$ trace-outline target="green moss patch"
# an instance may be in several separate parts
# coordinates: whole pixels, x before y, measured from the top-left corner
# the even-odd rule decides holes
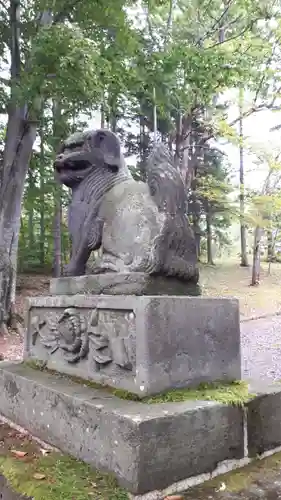
[[[247,382],[243,381],[223,382],[203,383],[194,388],[186,388],[169,390],[159,394],[142,398],[135,394],[124,390],[118,389],[108,386],[104,386],[95,382],[59,373],[55,371],[46,368],[46,364],[35,360],[29,360],[24,362],[25,365],[34,369],[50,373],[59,378],[68,380],[95,389],[104,390],[121,399],[150,404],[159,403],[167,403],[202,400],[209,401],[216,401],[225,404],[241,406],[254,397],[254,394],[249,393]]]
[[[4,475],[13,489],[17,492],[38,500],[104,500],[128,500],[128,494],[118,486],[116,480],[113,476],[96,471],[86,464],[61,453],[53,452],[48,453],[40,448],[36,442],[5,425],[0,425],[0,438],[5,446],[0,448],[0,473]]]
[[[225,404],[241,406],[254,396],[249,393],[248,384],[243,381],[235,381],[231,383],[226,383],[222,382],[201,384],[196,388],[189,388],[170,390],[165,393],[146,398],[142,400],[148,403],[181,402],[189,400],[190,401],[195,400],[216,401]]]

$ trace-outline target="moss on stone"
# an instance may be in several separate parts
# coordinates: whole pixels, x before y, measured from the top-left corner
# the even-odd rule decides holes
[[[243,381],[205,383],[200,384],[195,388],[189,388],[173,389],[153,396],[141,397],[136,394],[120,389],[116,389],[112,387],[99,384],[95,382],[87,380],[81,378],[60,373],[46,368],[46,364],[35,360],[28,360],[23,363],[30,368],[50,373],[56,376],[94,389],[106,391],[120,399],[150,404],[161,403],[192,401],[200,400],[207,401],[214,401],[230,405],[241,406],[254,397],[254,395],[249,393],[247,382]]]
[[[254,396],[249,393],[247,382],[241,381],[234,381],[228,383],[224,382],[204,383],[199,384],[197,388],[187,388],[170,390],[162,394],[157,395],[145,398],[143,401],[150,404],[151,403],[181,402],[189,400],[195,400],[214,401],[229,405],[242,406]]]

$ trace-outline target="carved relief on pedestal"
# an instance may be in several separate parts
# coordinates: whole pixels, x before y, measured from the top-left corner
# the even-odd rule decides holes
[[[98,310],[99,319],[95,328],[91,329],[90,341],[92,355],[97,372],[110,363],[114,363],[121,368],[131,371],[135,365],[135,352],[133,338],[135,330],[135,314],[131,311],[103,310]]]
[[[39,338],[40,345],[47,349],[50,356],[60,350],[64,360],[70,364],[74,364],[84,359],[94,361],[94,371],[99,371],[110,364],[114,364],[126,370],[132,370],[135,363],[135,352],[133,339],[135,328],[135,317],[133,311],[124,311],[102,310],[94,309],[89,313],[81,313],[76,307],[67,307],[58,318],[47,317],[43,319],[36,315],[31,320],[31,339],[32,347],[36,345]]]

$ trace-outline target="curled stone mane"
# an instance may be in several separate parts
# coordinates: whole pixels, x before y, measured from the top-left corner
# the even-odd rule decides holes
[[[81,182],[74,191],[73,199],[69,209],[69,227],[70,233],[76,235],[77,241],[77,245],[82,240],[85,233],[88,233],[88,249],[92,250],[96,249],[101,245],[103,221],[99,217],[99,209],[105,194],[115,186],[127,180],[131,177],[129,171],[125,168],[115,172],[111,170],[93,166],[92,170]],[[79,205],[79,210],[76,209]],[[84,221],[84,224],[80,222]]]
[[[172,153],[170,151],[163,143],[159,143],[154,146],[152,151],[148,159],[149,164],[155,166],[159,166],[160,163],[166,162],[172,166],[174,162]]]
[[[186,191],[181,177],[174,164],[173,156],[167,147],[161,143],[156,145],[148,159],[146,170],[147,176],[147,182],[152,196],[155,202],[158,207],[159,211],[164,212],[172,216],[179,214],[184,215],[187,211],[187,200]]]
[[[88,203],[93,203],[98,206],[104,195],[111,189],[116,185],[132,177],[126,168],[122,169],[117,172],[112,171],[101,167],[93,167],[91,171],[86,178],[82,181],[78,187],[82,200]]]

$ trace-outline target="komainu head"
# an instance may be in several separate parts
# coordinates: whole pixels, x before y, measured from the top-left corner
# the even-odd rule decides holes
[[[116,172],[125,167],[121,149],[120,141],[114,133],[108,130],[99,129],[94,131],[92,130],[74,134],[64,141],[59,150],[54,163],[54,167],[58,180],[63,184],[71,188],[80,183],[94,168],[101,167]]]

